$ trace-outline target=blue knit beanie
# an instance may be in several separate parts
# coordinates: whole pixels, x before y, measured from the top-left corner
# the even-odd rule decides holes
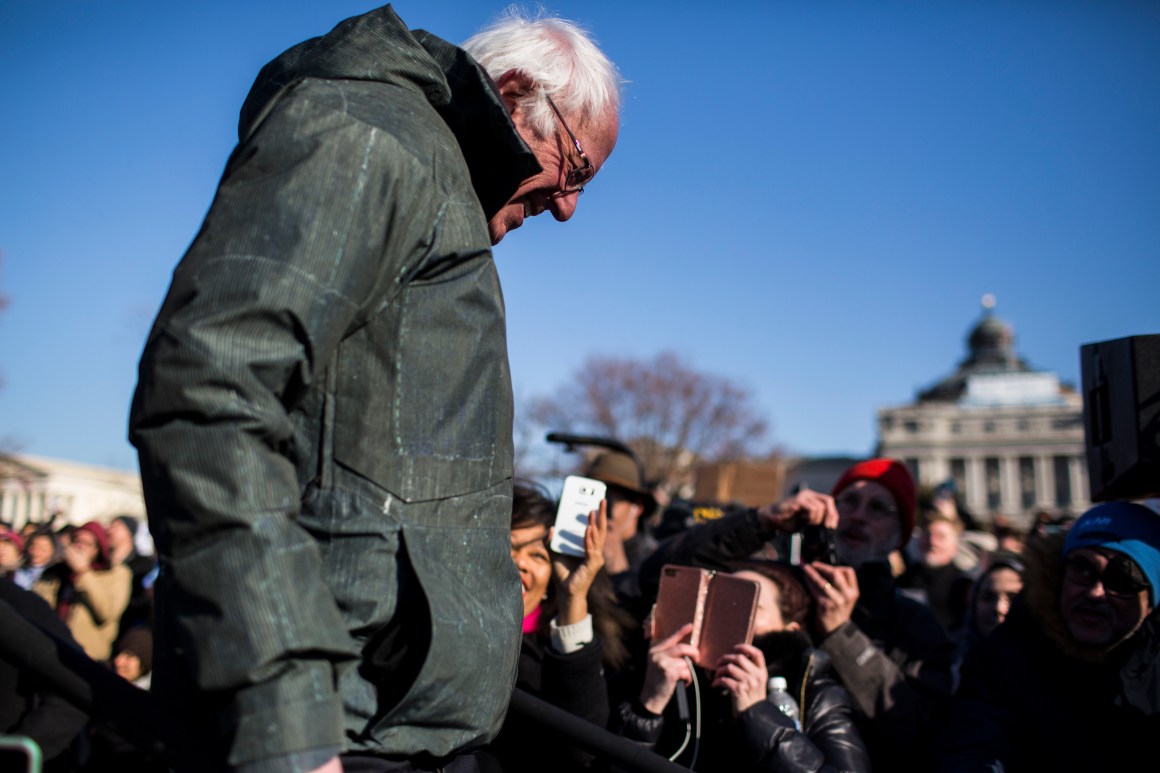
[[[1102,547],[1122,553],[1130,557],[1140,568],[1150,584],[1151,605],[1155,608],[1160,600],[1160,515],[1144,506],[1128,502],[1109,502],[1091,508],[1069,528],[1063,552],[1065,556],[1073,550],[1082,547]]]

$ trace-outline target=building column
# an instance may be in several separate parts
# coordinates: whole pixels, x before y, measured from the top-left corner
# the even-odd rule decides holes
[[[1034,458],[1036,481],[1036,508],[1049,510],[1053,507],[1054,499],[1054,489],[1052,477],[1052,468],[1051,457],[1047,455],[1039,455]]]
[[[1079,456],[1073,456],[1069,458],[1068,469],[1071,485],[1074,515],[1079,516],[1086,510],[1091,494],[1089,484],[1084,469],[1084,458]]]
[[[1017,518],[1022,512],[1020,497],[1020,486],[1018,466],[1018,456],[1000,456],[1000,511],[1010,518]]]
[[[986,492],[982,457],[972,456],[964,456],[966,486],[965,499],[968,509],[974,513],[982,512],[986,507]]]

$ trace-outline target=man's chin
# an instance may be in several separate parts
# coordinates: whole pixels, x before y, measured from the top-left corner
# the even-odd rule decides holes
[[[869,551],[869,542],[857,539],[844,539],[839,537],[835,545],[837,557],[841,564],[848,566],[856,567],[868,557]]]
[[[524,219],[523,205],[519,206],[518,211],[508,212],[515,208],[510,204],[497,214],[487,223],[492,246],[502,241],[506,234],[522,226]]]
[[[491,246],[494,246],[501,242],[506,234],[507,230],[503,223],[489,223],[488,228]]]

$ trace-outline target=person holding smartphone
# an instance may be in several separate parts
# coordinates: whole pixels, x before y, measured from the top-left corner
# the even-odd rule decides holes
[[[511,554],[520,575],[524,615],[517,687],[600,727],[606,727],[609,716],[609,696],[605,673],[620,667],[627,658],[623,632],[633,621],[615,605],[615,596],[604,566],[604,544],[610,529],[606,502],[590,514],[583,538],[584,554],[581,558],[553,552],[549,547],[558,507],[542,488],[526,481],[517,481],[513,488]],[[483,772],[521,773],[548,769],[569,773],[590,770],[601,764],[592,756],[516,713],[509,712],[498,738],[478,758]]]
[[[697,771],[733,770],[748,773],[815,771],[870,771],[869,758],[855,724],[853,700],[833,676],[829,657],[812,647],[806,629],[814,602],[790,566],[769,561],[747,561],[734,564],[733,576],[755,582],[759,588],[752,643],[739,643],[719,660],[710,672],[690,664],[698,650],[686,641],[690,624],[651,646],[638,700],[621,703],[614,721],[621,734]],[[700,711],[701,739],[681,746],[686,727],[680,702],[671,699],[696,678],[700,698],[689,711]],[[796,724],[767,699],[767,683],[774,676],[786,677],[790,692],[802,708]]]

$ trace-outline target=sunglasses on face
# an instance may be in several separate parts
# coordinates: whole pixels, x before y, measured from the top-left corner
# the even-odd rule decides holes
[[[1064,566],[1064,578],[1068,581],[1085,588],[1094,587],[1098,581],[1109,595],[1122,596],[1134,596],[1140,592],[1150,588],[1149,583],[1141,577],[1138,569],[1132,560],[1126,556],[1118,555],[1110,559],[1102,571],[1097,563],[1085,557],[1073,556],[1066,559]]]

